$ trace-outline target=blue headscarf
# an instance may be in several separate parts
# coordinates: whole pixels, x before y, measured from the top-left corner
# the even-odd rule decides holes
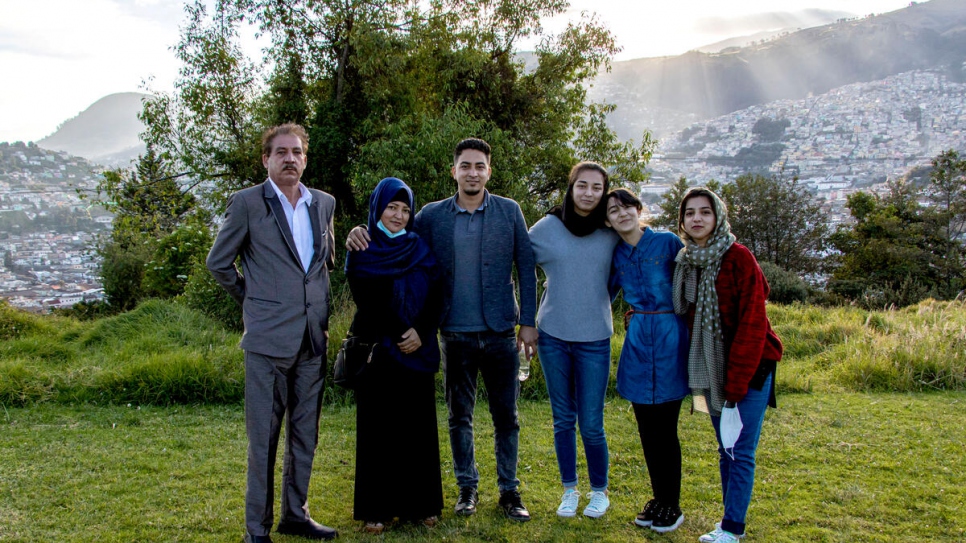
[[[393,297],[390,308],[408,325],[413,326],[426,301],[431,282],[437,278],[436,259],[427,244],[412,231],[415,213],[411,212],[405,234],[391,238],[376,226],[389,203],[398,200],[397,196],[402,190],[407,198],[406,204],[413,210],[415,206],[412,190],[401,179],[390,177],[380,181],[371,194],[369,203],[368,229],[371,240],[366,251],[350,251],[346,257],[345,274],[363,278],[391,278],[393,282]],[[401,354],[396,348],[394,354]]]

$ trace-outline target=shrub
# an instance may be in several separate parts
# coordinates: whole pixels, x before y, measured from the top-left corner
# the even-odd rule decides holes
[[[99,249],[99,253],[102,258],[100,273],[103,282],[105,295],[109,303],[119,311],[124,311],[132,309],[145,297],[142,286],[146,264],[150,259],[153,250],[153,245],[146,243],[137,243],[127,245],[115,242],[111,242]]]
[[[196,264],[203,261],[212,243],[211,235],[207,226],[197,226],[190,224],[180,227],[159,241],[152,259],[146,263],[143,281],[143,291],[146,296],[164,298],[171,298],[182,293]]]
[[[202,260],[197,259],[190,270],[183,294],[179,299],[188,307],[198,311],[217,321],[227,329],[238,332],[243,331],[242,310],[238,303],[218,284]]]
[[[785,270],[770,262],[761,262],[760,264],[762,271],[765,276],[770,288],[769,300],[777,303],[788,304],[795,302],[804,302],[808,299],[809,288],[806,282],[796,274]]]
[[[103,300],[93,300],[76,303],[72,306],[63,308],[54,308],[50,313],[63,317],[74,318],[81,321],[90,321],[117,314],[118,309]]]

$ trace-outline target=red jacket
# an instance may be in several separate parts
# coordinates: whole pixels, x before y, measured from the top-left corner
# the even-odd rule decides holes
[[[718,297],[725,350],[727,354],[725,396],[726,401],[741,401],[747,393],[750,382],[762,360],[780,361],[783,351],[782,343],[772,329],[765,310],[765,301],[769,292],[769,286],[754,256],[746,247],[735,242],[722,257],[721,268],[716,280],[716,289]],[[693,326],[693,306],[688,321]]]

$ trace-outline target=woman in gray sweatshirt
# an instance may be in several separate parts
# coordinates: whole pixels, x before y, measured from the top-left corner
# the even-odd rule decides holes
[[[578,480],[576,466],[576,427],[578,422],[587,460],[590,484],[589,502],[582,512],[586,517],[601,517],[609,507],[608,488],[609,457],[603,422],[604,399],[610,374],[610,340],[613,330],[608,282],[613,252],[620,238],[604,226],[605,212],[603,199],[609,188],[608,174],[602,166],[593,162],[579,162],[570,172],[568,189],[562,204],[554,208],[529,230],[536,263],[546,274],[546,288],[540,303],[536,321],[539,332],[538,351],[552,407],[555,449],[564,491],[557,514],[562,517],[574,517],[579,505]]]

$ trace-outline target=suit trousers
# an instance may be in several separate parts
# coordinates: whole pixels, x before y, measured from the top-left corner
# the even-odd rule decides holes
[[[248,464],[246,502],[246,528],[251,535],[269,535],[274,521],[273,517],[275,464],[282,421],[285,419],[285,443],[281,490],[281,522],[299,522],[309,519],[307,494],[318,437],[319,416],[324,375],[324,367],[321,354],[313,356],[311,346],[306,337],[298,353],[293,357],[280,358],[245,351],[245,412],[248,441]],[[324,343],[320,353],[325,353]]]

